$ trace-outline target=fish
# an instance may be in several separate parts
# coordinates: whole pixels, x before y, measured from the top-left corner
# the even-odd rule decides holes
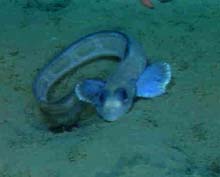
[[[147,64],[148,59],[144,49],[134,38],[122,32],[110,30],[105,30],[89,34],[75,41],[59,54],[49,61],[38,73],[33,82],[33,93],[38,103],[40,108],[44,114],[50,117],[54,123],[63,125],[75,122],[78,118],[78,114],[83,111],[84,104],[91,104],[96,110],[99,116],[109,122],[117,120],[131,109],[136,97],[150,98],[162,95],[165,91],[167,86],[171,79],[171,69],[168,63],[162,62],[151,64]],[[92,78],[86,78],[80,81],[74,86],[72,91],[61,98],[54,101],[50,100],[48,95],[54,84],[69,72],[77,68],[82,64],[97,59],[99,60],[108,58],[111,57],[118,58],[118,64],[117,69],[104,80]]]
[[[147,7],[151,9],[154,9],[154,6],[152,2],[151,1],[153,0],[141,0],[142,4]],[[173,0],[158,0],[162,3],[164,3],[172,1]]]

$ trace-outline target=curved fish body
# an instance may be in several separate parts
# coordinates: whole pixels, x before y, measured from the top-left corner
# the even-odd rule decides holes
[[[49,101],[48,94],[52,86],[67,73],[84,63],[98,58],[113,57],[119,58],[120,62],[116,70],[107,80],[105,85],[101,89],[93,103],[101,117],[102,117],[106,120],[115,120],[124,113],[128,111],[132,104],[136,88],[135,83],[139,76],[144,70],[146,63],[146,58],[142,47],[134,40],[121,32],[109,31],[101,31],[86,36],[73,43],[65,50],[60,54],[55,57],[39,71],[39,72],[33,83],[33,92],[39,104],[42,111],[48,115],[52,116],[55,122],[61,123],[65,124],[65,121],[72,122],[76,119],[76,114],[80,112],[82,108],[82,101],[76,97],[75,91],[70,92],[62,98],[55,101]],[[127,100],[120,100],[123,93]],[[59,122],[57,117],[59,117],[60,122]]]

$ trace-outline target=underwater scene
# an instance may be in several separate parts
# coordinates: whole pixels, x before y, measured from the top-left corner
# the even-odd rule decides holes
[[[0,0],[0,177],[220,177],[220,0],[108,0]]]

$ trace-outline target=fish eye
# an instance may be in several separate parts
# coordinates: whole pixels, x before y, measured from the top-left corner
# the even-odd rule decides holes
[[[127,89],[121,88],[117,88],[119,89],[116,89],[114,93],[118,99],[124,102],[128,100],[128,94],[126,90]]]
[[[106,100],[107,95],[107,91],[106,90],[102,90],[102,91],[98,93],[97,97],[98,99],[98,103],[99,105],[103,105]]]

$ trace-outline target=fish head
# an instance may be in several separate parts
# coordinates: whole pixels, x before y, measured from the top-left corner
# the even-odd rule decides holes
[[[114,121],[116,120],[127,112],[130,111],[128,110],[132,107],[133,101],[134,96],[135,98],[136,89],[133,82],[132,83],[130,82],[123,85],[121,83],[119,88],[117,84],[107,84],[104,81],[95,79],[85,79],[85,80],[78,83],[75,88],[75,93],[79,100],[92,104],[96,109],[98,114],[100,115],[100,117],[107,121]]]
[[[118,119],[120,117],[127,112],[128,112],[132,105],[133,101],[133,94],[130,93],[130,90],[128,90],[125,88],[117,88],[113,90],[104,89],[101,91],[99,93],[94,101],[95,106],[98,113],[104,120],[109,121],[114,121]]]

